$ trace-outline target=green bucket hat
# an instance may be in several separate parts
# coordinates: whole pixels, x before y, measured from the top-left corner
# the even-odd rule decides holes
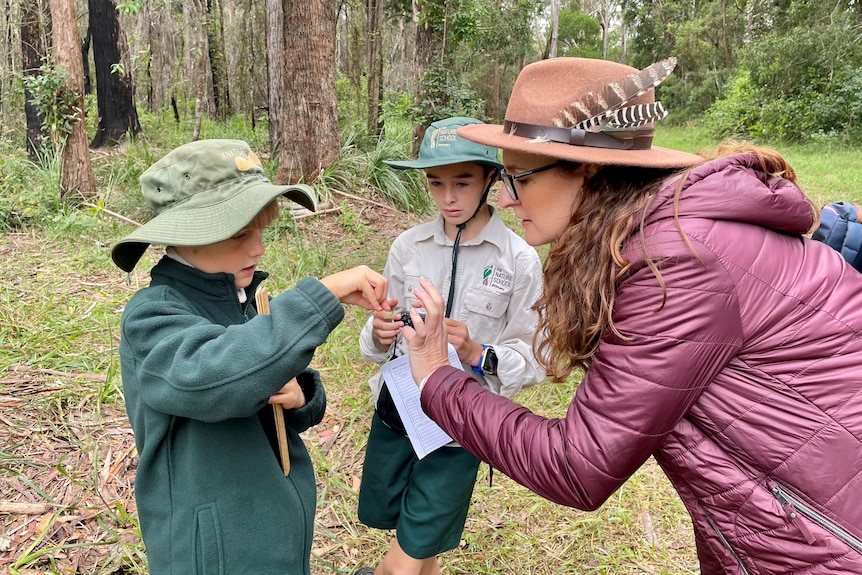
[[[388,165],[397,169],[424,169],[468,162],[475,162],[501,170],[503,166],[498,160],[498,149],[472,142],[456,134],[456,130],[461,127],[474,124],[483,124],[479,120],[465,117],[454,117],[432,123],[426,131],[419,152],[418,159],[410,161],[384,161]]]
[[[237,140],[200,140],[178,147],[148,168],[140,177],[143,197],[155,216],[145,224],[115,244],[111,253],[114,264],[130,273],[150,244],[170,246],[201,246],[213,244],[228,239],[243,229],[274,199],[282,195],[312,211],[316,211],[316,196],[312,187],[302,184],[286,186],[273,185],[265,175],[260,160],[245,142]]]

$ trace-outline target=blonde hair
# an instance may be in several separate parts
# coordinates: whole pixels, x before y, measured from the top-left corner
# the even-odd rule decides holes
[[[646,252],[642,226],[648,205],[665,181],[680,170],[604,166],[593,176],[585,179],[568,227],[552,245],[544,265],[544,292],[534,306],[540,316],[537,334],[544,334],[547,338],[533,340],[537,357],[554,381],[565,381],[576,368],[587,371],[603,334],[609,328],[623,338],[616,330],[612,318],[618,284],[629,270],[631,263],[622,256],[622,249],[638,228],[646,260],[666,295],[666,290],[661,274]],[[786,160],[773,150],[757,147],[747,143],[726,142],[710,155],[702,154],[704,161],[737,154],[751,154],[758,159],[765,173],[795,182],[797,177]],[[678,222],[678,204],[691,167],[683,171],[674,196],[674,214],[680,235],[689,243]]]
[[[278,219],[280,212],[280,206],[277,199],[274,199],[261,210],[249,224],[247,227],[263,230]]]

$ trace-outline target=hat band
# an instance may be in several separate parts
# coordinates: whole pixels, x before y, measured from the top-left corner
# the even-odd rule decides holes
[[[653,128],[630,128],[617,131],[615,136],[608,132],[591,132],[581,129],[557,127],[514,122],[506,120],[504,126],[504,133],[517,136],[549,141],[571,145],[623,150],[650,150],[654,132]]]

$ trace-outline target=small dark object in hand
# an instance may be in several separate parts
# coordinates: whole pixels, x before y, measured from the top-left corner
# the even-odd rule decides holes
[[[414,327],[410,314],[410,310],[401,310],[399,319],[403,322],[405,326]],[[424,321],[426,316],[423,312],[418,312],[422,320]]]

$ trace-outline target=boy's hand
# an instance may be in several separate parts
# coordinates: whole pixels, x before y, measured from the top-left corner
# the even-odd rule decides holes
[[[388,281],[385,277],[366,266],[363,265],[327,276],[320,280],[342,303],[358,305],[371,311],[390,310],[387,299],[388,287]]]
[[[482,355],[482,346],[470,338],[469,331],[467,325],[461,322],[448,318],[444,318],[444,323],[447,329],[448,335],[448,341],[452,344],[456,351],[461,362],[465,364],[473,366],[478,365]]]
[[[387,350],[395,340],[403,324],[392,311],[398,303],[398,299],[388,300],[388,309],[384,309],[373,313],[372,325],[373,329],[372,333],[374,342],[377,348],[382,351]]]
[[[296,378],[292,378],[281,390],[269,397],[268,404],[280,404],[284,409],[294,409],[303,407],[306,403],[304,394],[298,383]]]

